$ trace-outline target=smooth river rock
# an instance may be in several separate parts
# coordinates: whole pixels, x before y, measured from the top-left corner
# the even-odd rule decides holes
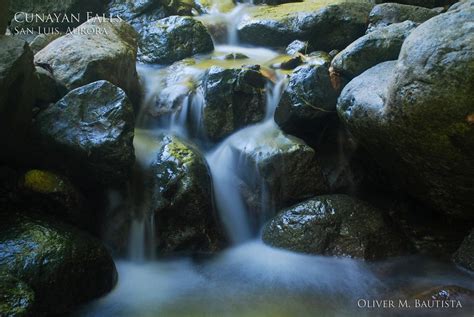
[[[294,251],[305,253],[358,258],[369,260],[378,260],[394,256],[398,256],[409,252],[410,247],[405,238],[393,225],[388,215],[364,202],[346,195],[329,195],[316,197],[284,210],[267,224],[263,230],[263,241],[269,245]]]
[[[55,155],[50,160],[63,168],[75,177],[82,180],[92,180],[103,185],[109,185],[126,182],[129,178],[134,161],[133,137],[134,133],[134,117],[133,108],[131,103],[123,90],[106,81],[97,81],[69,92],[66,96],[37,115],[36,128],[41,143]]]
[[[106,80],[123,89],[137,107],[141,95],[136,66],[138,35],[130,25],[117,19],[105,19],[94,18],[79,26],[76,33],[71,33],[56,39],[35,55],[35,63],[48,65],[52,70],[57,81],[69,90],[100,80]]]
[[[214,45],[211,36],[204,25],[199,21],[191,17],[172,16],[152,23],[140,30],[140,43],[139,60],[145,63],[158,64],[170,64],[176,61],[192,56],[196,54],[209,52],[214,49]]]
[[[0,214],[0,271],[4,271],[25,283],[34,291],[34,315],[59,314],[69,312],[78,305],[103,295],[112,289],[116,282],[117,275],[114,263],[104,246],[96,239],[71,227],[40,218],[2,210]]]
[[[241,41],[245,43],[274,47],[285,47],[294,40],[308,41],[314,49],[329,51],[333,49],[342,49],[365,33],[367,18],[373,5],[366,1],[355,1],[349,2],[338,0],[325,1],[321,0],[307,0],[302,2],[288,3],[276,6],[258,6],[250,9],[248,15],[238,24],[238,34]]]
[[[393,60],[397,59],[401,48],[404,41],[408,36],[418,25],[410,20],[405,22],[392,24],[386,27],[379,28],[356,40],[334,57],[331,63],[332,71],[337,73],[350,79],[361,74],[366,70],[382,62]]]
[[[437,210],[456,217],[473,218],[474,192],[472,181],[474,170],[472,163],[474,159],[474,109],[472,101],[474,97],[474,40],[471,35],[474,31],[472,20],[474,7],[468,6],[439,15],[417,27],[404,42],[396,66],[391,62],[377,65],[356,78],[347,85],[341,95],[338,106],[339,116],[356,138],[408,193]]]

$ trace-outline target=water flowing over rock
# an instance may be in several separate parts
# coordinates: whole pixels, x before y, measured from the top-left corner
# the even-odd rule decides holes
[[[263,240],[270,245],[299,252],[337,256],[345,256],[370,260],[377,260],[389,257],[402,255],[407,253],[409,246],[405,239],[394,227],[387,215],[364,202],[345,195],[329,195],[316,197],[284,210],[263,228]]]
[[[470,234],[464,240],[459,248],[453,256],[454,262],[463,267],[471,271],[474,271],[474,230],[472,230]]]
[[[369,3],[364,1],[356,1],[348,2],[336,0],[332,1],[307,0],[303,2],[289,3],[276,6],[261,6],[253,8],[238,26],[238,33],[241,41],[251,44],[275,47],[285,47],[295,39],[307,41],[316,49],[329,51],[333,49],[341,49],[365,33],[368,15],[373,6]]]
[[[405,22],[392,24],[386,27],[379,28],[358,39],[343,50],[333,59],[331,64],[332,70],[341,75],[351,78],[359,75],[368,69],[382,62],[393,60],[397,59],[401,48],[404,41],[408,36],[418,25],[410,20]]]
[[[12,0],[9,9],[11,19],[16,13],[23,12],[29,14],[32,22],[26,22],[24,16],[20,19],[20,23],[13,21],[14,26],[37,29],[40,28],[57,28],[58,30],[65,31],[69,28],[76,27],[91,17],[104,14],[105,5],[105,1],[101,0],[50,0],[46,1],[30,0]],[[33,14],[38,14],[40,18],[33,18]],[[53,18],[48,18],[49,14]]]
[[[201,22],[189,17],[172,16],[167,18],[157,21],[140,30],[140,37],[141,35],[139,58],[142,62],[156,64],[170,64],[174,62],[191,56],[200,53],[204,53],[212,51],[214,47],[212,39],[206,28]]]
[[[95,18],[88,21],[77,28],[77,32],[70,33],[55,40],[35,55],[35,63],[49,65],[59,83],[71,90],[99,80],[106,80],[123,89],[127,94],[134,104],[138,104],[141,95],[136,68],[137,42],[137,34],[130,25],[117,19],[109,19]],[[87,33],[93,32],[92,36]],[[99,28],[101,33],[97,33]]]
[[[35,88],[36,84],[34,75],[35,69],[33,63],[33,55],[27,43],[24,41],[13,37],[0,35],[0,143],[0,160],[15,157],[15,153],[19,151],[26,142],[27,134],[31,125],[32,109],[35,98]]]
[[[65,313],[70,311],[73,307],[91,299],[98,297],[111,290],[115,284],[117,278],[114,262],[104,247],[95,239],[70,227],[36,217],[32,217],[16,213],[1,211],[0,216],[0,270],[7,272],[27,284],[34,292],[34,310],[36,315]]]
[[[123,182],[129,178],[134,161],[133,137],[134,123],[134,115],[131,103],[123,90],[106,81],[98,81],[76,89],[70,92],[62,99],[39,114],[37,118],[36,127],[42,144],[48,149],[61,155],[49,159],[66,168],[66,169],[76,177],[83,180],[92,180],[105,185],[111,185]],[[62,157],[68,158],[65,162]]]
[[[331,82],[327,59],[323,64],[304,65],[296,68],[290,76],[289,83],[275,112],[275,122],[286,132],[301,137],[310,134],[315,134],[323,129],[327,122],[327,118],[336,114],[337,93],[333,87]]]
[[[417,23],[422,23],[431,18],[441,13],[439,9],[430,9],[423,7],[414,6],[395,3],[383,3],[385,4],[376,5],[369,14],[369,25],[367,31],[369,33],[382,27],[385,27],[391,24],[403,22],[408,20]]]
[[[250,124],[259,122],[264,118],[266,109],[264,88],[266,84],[266,79],[258,69],[247,68],[237,69],[225,69],[217,67],[212,67],[205,75],[202,85],[203,89],[204,105],[202,111],[203,128],[205,132],[205,136],[214,141],[222,139],[239,129]]]
[[[34,293],[30,287],[23,282],[9,274],[5,272],[0,272],[0,315],[3,316],[25,317],[33,315]]]
[[[206,161],[200,152],[192,145],[175,136],[164,134],[157,137],[157,150],[148,166],[143,166],[143,174],[145,197],[145,215],[152,213],[156,225],[157,245],[160,254],[183,251],[190,252],[206,252],[219,250],[224,241],[220,234],[212,204],[212,189],[210,173]]]
[[[436,16],[416,28],[403,44],[397,66],[386,72],[378,72],[384,69],[379,65],[369,70],[349,83],[341,94],[338,107],[339,115],[359,141],[376,159],[412,195],[436,209],[457,217],[473,218],[474,192],[471,183],[474,172],[472,164],[474,157],[474,144],[473,109],[472,105],[474,80],[473,74],[474,42],[470,35],[474,30],[471,22],[474,11],[474,7],[466,7]]]

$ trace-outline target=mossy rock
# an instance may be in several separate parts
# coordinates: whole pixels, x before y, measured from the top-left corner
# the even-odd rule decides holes
[[[35,295],[32,289],[22,281],[5,272],[0,272],[0,316],[9,317],[24,317],[33,316],[33,309],[35,301]]]
[[[369,1],[359,0],[348,1],[342,0],[307,0],[302,2],[288,3],[276,6],[257,6],[251,9],[248,15],[238,24],[238,32],[240,40],[250,44],[277,47],[284,47],[295,40],[308,41],[313,48],[323,50],[341,49],[365,33],[368,15],[373,6]]]
[[[388,215],[364,202],[346,195],[329,195],[316,197],[284,210],[263,228],[263,241],[269,245],[294,251],[306,253],[358,258],[369,260],[377,260],[409,253],[410,246],[406,239],[393,225]]]
[[[35,294],[35,315],[56,314],[70,312],[75,306],[103,295],[112,289],[116,282],[117,275],[114,263],[104,246],[97,240],[71,227],[46,219],[8,211],[0,211],[0,269],[21,280],[31,287]]]

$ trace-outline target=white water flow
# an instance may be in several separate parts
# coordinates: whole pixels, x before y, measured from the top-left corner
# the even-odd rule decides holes
[[[144,86],[145,96],[137,122],[137,128],[134,143],[137,160],[132,187],[133,215],[130,227],[129,246],[129,258],[135,261],[153,260],[156,250],[154,214],[150,204],[151,194],[147,191],[145,179],[151,164],[156,157],[158,146],[157,135],[162,132],[174,134],[197,145],[206,157],[213,180],[215,203],[230,240],[235,243],[240,243],[254,237],[263,221],[273,212],[271,200],[264,183],[259,177],[258,170],[255,163],[244,154],[247,142],[257,135],[277,128],[273,120],[274,111],[279,101],[284,84],[283,76],[265,68],[273,74],[266,87],[266,103],[265,116],[262,122],[234,133],[220,144],[213,144],[206,140],[203,128],[204,95],[199,83],[209,68],[215,66],[226,68],[240,68],[244,65],[260,65],[267,68],[279,54],[271,50],[260,48],[249,48],[238,45],[237,26],[244,15],[251,2],[238,4],[233,8],[221,12],[223,3],[214,1],[214,5],[201,18],[225,23],[228,44],[216,45],[213,54],[200,55],[166,66],[138,65],[138,71]],[[224,57],[233,53],[241,53],[249,58],[240,60],[234,59],[229,60]],[[249,197],[245,195],[245,187],[247,192],[255,191],[253,199],[256,203],[249,206]]]

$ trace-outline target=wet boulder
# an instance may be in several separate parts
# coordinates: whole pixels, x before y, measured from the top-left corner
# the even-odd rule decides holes
[[[35,295],[33,291],[30,287],[20,280],[5,272],[0,272],[0,316],[6,316],[25,317],[33,315],[33,308],[35,300]]]
[[[265,243],[277,247],[305,253],[349,257],[370,260],[377,260],[405,254],[409,251],[409,245],[404,238],[393,225],[388,215],[364,202],[346,195],[332,195],[328,196],[318,196],[284,210],[267,224],[263,230],[263,239]]]
[[[106,80],[123,89],[127,94],[134,104],[138,104],[141,95],[136,66],[137,44],[137,34],[129,24],[118,19],[112,19],[94,18],[79,26],[76,31],[56,39],[35,55],[35,63],[46,65],[50,68],[58,82],[69,90],[100,80]]]
[[[338,74],[345,77],[352,78],[359,75],[368,69],[382,62],[393,60],[397,59],[401,48],[404,41],[408,36],[418,25],[410,20],[405,22],[392,24],[386,27],[379,28],[358,39],[336,55],[331,64],[332,70]]]
[[[309,53],[312,49],[309,45],[310,44],[306,41],[304,41],[296,40],[292,42],[286,47],[285,52],[289,55],[294,55],[299,53],[301,54],[305,54]]]
[[[202,117],[202,124],[206,137],[213,141],[217,141],[222,139],[237,130],[243,127],[260,121],[264,118],[266,109],[265,96],[265,89],[266,79],[258,69],[246,68],[226,69],[214,66],[209,69],[202,82],[202,86],[204,102]]]
[[[251,9],[248,15],[238,24],[238,34],[241,41],[245,43],[274,47],[285,47],[295,40],[308,41],[313,48],[323,50],[342,49],[356,39],[364,34],[368,15],[373,6],[369,3],[364,1],[348,2],[341,2],[336,0],[323,4],[318,1],[308,1],[284,4],[276,6],[258,6]]]
[[[385,27],[391,24],[403,22],[408,20],[417,23],[422,23],[431,18],[441,13],[439,9],[431,9],[423,7],[394,3],[383,3],[375,6],[370,13],[369,18],[369,25],[367,31],[369,33],[382,27]]]
[[[466,237],[459,248],[453,256],[453,261],[459,265],[471,271],[474,271],[474,230],[472,230],[470,234]]]
[[[105,6],[105,2],[101,0],[70,0],[66,1],[56,0],[48,1],[26,0],[15,0],[10,2],[10,17],[13,18],[13,26],[21,28],[35,28],[33,29],[44,28],[47,30],[51,28],[63,31],[76,27],[90,18],[104,13]],[[14,15],[19,12],[23,12],[30,15],[28,21],[32,20],[32,22],[26,22],[25,17],[17,18],[18,22],[14,19]],[[40,18],[31,18],[31,14],[38,14]]]
[[[130,175],[134,160],[133,138],[134,132],[134,115],[131,103],[123,90],[106,81],[98,81],[73,90],[55,104],[51,105],[37,116],[35,128],[44,147],[53,153],[57,153],[55,157],[50,157],[50,166],[54,162],[79,179],[84,180],[92,180],[103,185],[109,185],[126,182]]]
[[[117,275],[114,263],[104,246],[97,240],[71,227],[40,218],[25,215],[9,211],[1,211],[0,216],[0,270],[4,271],[25,283],[34,291],[34,309],[35,315],[57,314],[69,312],[78,305],[103,295],[112,289],[116,282]]]
[[[212,189],[210,173],[206,161],[198,149],[175,136],[169,135],[161,135],[158,139],[156,155],[148,168],[144,169],[144,177],[145,190],[149,191],[150,211],[154,213],[156,227],[158,248],[159,252],[164,254],[173,252],[184,251],[188,252],[213,251],[219,249],[223,241],[218,229],[212,203]]]
[[[274,204],[274,208],[280,208],[309,197],[327,192],[326,180],[322,174],[317,152],[300,139],[283,133],[272,121],[267,121],[263,126],[250,127],[232,136],[229,142],[230,150],[239,154],[240,169],[244,171],[250,171],[241,176],[248,193],[253,193],[248,198],[252,200],[251,196],[262,197],[266,196],[269,204]],[[267,206],[256,206],[252,209],[268,209]],[[262,182],[255,182],[255,175],[259,175]],[[254,205],[249,201],[250,206]]]
[[[340,117],[357,139],[408,193],[437,210],[456,217],[473,218],[474,190],[470,184],[474,173],[472,162],[474,158],[473,92],[474,80],[474,42],[470,36],[474,30],[471,21],[474,11],[474,7],[468,7],[436,16],[416,28],[403,44],[398,61],[395,67],[384,73],[382,63],[370,69],[349,83],[341,94],[338,107]]]
[[[167,18],[159,20],[143,28],[140,32],[140,45],[139,60],[145,63],[158,64],[170,64],[174,62],[191,56],[200,53],[206,53],[214,50],[214,45],[211,36],[204,25],[199,21],[190,17],[172,16]]]
[[[275,120],[282,130],[288,133],[301,137],[310,134],[315,134],[324,127],[328,117],[335,116],[336,112],[337,93],[332,85],[327,62],[323,64],[304,65],[296,68],[290,76],[288,85],[283,94],[279,104],[275,112]]]
[[[32,109],[35,98],[35,89],[36,85],[35,68],[33,62],[33,55],[28,45],[25,41],[9,36],[0,36],[0,146],[1,150],[0,159],[10,158],[15,157],[15,152],[24,147],[31,123],[32,113]]]
[[[374,2],[378,4],[382,3],[393,2],[408,5],[424,7],[429,8],[433,8],[437,7],[448,6],[456,2],[456,0],[395,0],[397,1],[389,0],[377,0]]]
[[[35,106],[43,107],[56,102],[60,99],[68,92],[67,88],[59,83],[56,79],[53,73],[49,70],[42,67],[36,67],[36,78],[37,76],[36,85],[37,83],[36,92],[36,99]]]

